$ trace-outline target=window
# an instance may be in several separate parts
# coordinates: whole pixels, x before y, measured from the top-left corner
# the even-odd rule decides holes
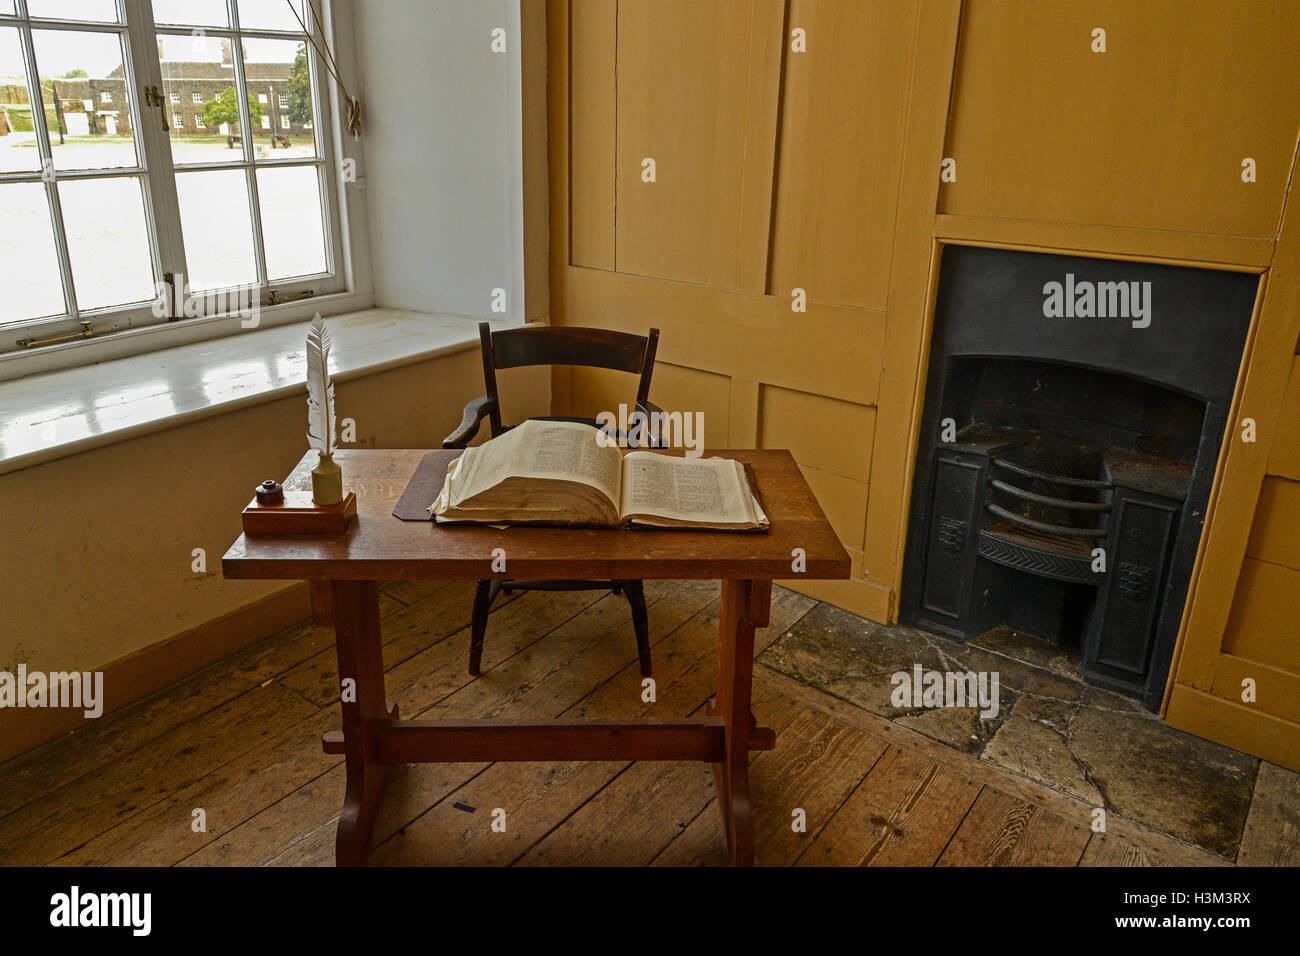
[[[143,43],[135,19],[146,19],[150,0],[101,0],[60,6],[19,3],[0,2],[0,83],[11,91],[5,108],[17,129],[0,150],[0,259],[5,277],[0,302],[0,353],[38,346],[89,324],[92,331],[122,331],[220,311],[234,297],[202,295],[217,290],[238,291],[265,303],[271,290],[282,296],[338,292],[344,285],[334,265],[342,259],[328,122],[286,146],[267,134],[272,115],[255,88],[286,89],[273,116],[312,118],[328,105],[317,57],[286,0],[152,0],[155,37]],[[163,104],[179,104],[184,91],[201,107],[187,131],[182,113]],[[148,76],[161,76],[162,90],[156,100],[137,95]],[[299,8],[308,29],[316,29],[312,12]],[[113,109],[91,110],[93,95]],[[175,276],[173,293],[163,281]]]
[[[264,105],[268,104],[268,96],[264,93],[259,93],[258,98],[259,104]]]
[[[281,129],[290,129],[290,121],[287,115],[281,114]]]

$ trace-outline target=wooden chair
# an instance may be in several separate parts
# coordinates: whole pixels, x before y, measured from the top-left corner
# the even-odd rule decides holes
[[[533,327],[493,332],[486,321],[479,326],[486,395],[473,400],[465,407],[461,425],[441,442],[444,449],[466,448],[477,433],[484,418],[489,420],[492,437],[497,437],[513,426],[502,426],[495,370],[540,365],[570,365],[605,368],[639,375],[635,408],[648,416],[662,411],[648,400],[659,331],[651,328],[648,337],[594,328],[554,327]],[[472,616],[469,674],[478,675],[489,611],[498,594],[518,590],[608,590],[626,597],[630,605],[637,643],[641,675],[651,676],[648,621],[642,580],[595,581],[589,580],[479,580],[476,585]],[[596,425],[595,418],[543,417],[539,420],[576,421]],[[633,445],[636,436],[619,435]]]

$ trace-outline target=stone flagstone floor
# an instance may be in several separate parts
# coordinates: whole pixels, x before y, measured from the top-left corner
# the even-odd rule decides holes
[[[1007,768],[1229,859],[1237,859],[1257,782],[1269,781],[1269,791],[1300,792],[1300,776],[1229,748],[1171,729],[1135,700],[1084,684],[1076,653],[1002,627],[964,644],[911,628],[880,625],[826,604],[818,604],[759,656],[758,663],[969,754]],[[1000,673],[1000,705],[996,716],[981,718],[978,707],[898,708],[891,703],[892,675],[919,665],[926,670]],[[1300,807],[1292,811],[1300,824]]]

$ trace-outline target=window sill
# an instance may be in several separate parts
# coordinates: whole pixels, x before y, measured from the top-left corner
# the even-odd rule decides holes
[[[220,314],[171,322],[156,322],[98,337],[79,339],[29,350],[13,350],[0,353],[0,383],[149,353],[229,336],[249,334],[240,315]],[[264,330],[308,320],[318,311],[326,317],[369,309],[374,304],[373,298],[346,292],[332,293],[261,308],[257,327]],[[101,316],[100,322],[115,320]]]
[[[0,474],[9,473],[110,444],[291,395],[305,393],[305,335],[308,322],[299,322],[78,368],[35,375],[0,384]],[[462,316],[381,309],[329,316],[327,323],[334,345],[330,366],[336,383],[475,347],[478,320]],[[495,328],[512,323],[493,322]]]

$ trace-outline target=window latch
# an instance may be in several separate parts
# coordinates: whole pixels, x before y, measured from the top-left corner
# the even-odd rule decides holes
[[[163,132],[169,132],[169,128],[166,120],[165,99],[163,95],[156,86],[144,86],[143,91],[143,98],[146,106],[155,106],[160,110],[161,126]]]
[[[72,332],[40,339],[19,339],[16,344],[23,348],[29,348],[86,338],[87,339],[117,331],[121,328],[117,324],[99,329],[92,329],[90,319],[79,319],[80,331]]]
[[[273,288],[267,295],[267,305],[275,305],[294,300],[310,297],[314,294],[313,290],[307,290],[291,294],[282,294]]]

